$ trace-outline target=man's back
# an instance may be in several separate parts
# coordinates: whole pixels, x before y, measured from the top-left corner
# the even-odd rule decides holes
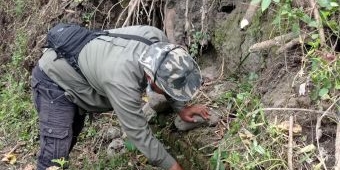
[[[76,104],[89,111],[98,112],[112,109],[111,103],[108,101],[107,94],[112,89],[106,89],[110,87],[105,85],[109,83],[117,83],[121,86],[128,87],[140,90],[143,79],[143,72],[138,63],[139,56],[148,46],[142,42],[134,40],[128,40],[120,38],[105,36],[100,36],[87,44],[83,49],[79,55],[78,62],[81,70],[86,79],[73,70],[64,59],[53,61],[55,59],[55,55],[53,51],[47,51],[39,61],[40,66],[46,74],[66,91],[68,97]],[[160,30],[156,28],[148,26],[133,26],[123,28],[108,30],[113,33],[129,34],[141,36],[154,42],[161,41],[167,41],[165,34]]]

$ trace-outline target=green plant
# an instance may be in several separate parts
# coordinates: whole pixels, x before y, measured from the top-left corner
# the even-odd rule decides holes
[[[1,85],[0,94],[0,122],[2,122],[0,136],[5,136],[10,139],[19,139],[27,142],[28,146],[32,146],[35,139],[38,133],[37,130],[37,115],[34,108],[31,98],[28,80],[29,74],[26,70],[22,68],[22,64],[24,60],[27,50],[27,37],[22,31],[18,31],[16,35],[15,42],[15,47],[12,56],[11,62],[1,66],[0,69],[2,71],[2,75],[0,79],[0,87]]]
[[[15,2],[15,10],[14,8],[15,14],[16,16],[21,17],[23,13],[23,11],[25,7],[25,1],[23,0],[17,0],[13,1]]]
[[[62,169],[66,166],[66,163],[67,165],[69,161],[65,160],[65,159],[63,156],[62,158],[56,159],[52,159],[51,161],[58,164]]]
[[[82,19],[85,23],[89,23],[93,17],[94,16],[94,12],[89,12],[91,13],[83,13],[82,15]]]
[[[205,32],[198,31],[194,33],[192,37],[193,37],[192,41],[189,48],[189,53],[193,56],[194,56],[198,55],[201,49],[200,50],[200,45],[202,45],[202,42],[208,39],[209,35]]]

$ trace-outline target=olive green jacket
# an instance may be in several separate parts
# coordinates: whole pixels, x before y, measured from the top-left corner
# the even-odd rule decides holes
[[[56,57],[56,53],[50,49],[45,52],[39,61],[39,65],[46,74],[54,81],[65,90],[65,94],[68,99],[89,112],[101,112],[113,109],[117,115],[123,130],[125,131],[128,137],[136,146],[139,150],[149,158],[152,163],[168,170],[175,161],[173,157],[169,155],[162,144],[153,136],[146,119],[142,111],[142,94],[147,85],[143,69],[138,61],[140,54],[149,46],[139,41],[106,36],[100,36],[87,44],[82,50],[79,55],[78,63],[84,77],[80,75],[63,59],[54,60]],[[160,30],[156,28],[148,26],[133,26],[118,29],[108,30],[113,33],[132,34],[142,36],[154,42],[163,41],[168,41],[164,33]],[[172,105],[175,111],[180,111],[185,104],[182,102],[172,101]]]

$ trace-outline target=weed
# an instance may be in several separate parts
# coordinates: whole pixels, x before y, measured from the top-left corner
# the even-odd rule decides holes
[[[21,17],[23,13],[25,5],[25,4],[24,0],[16,0],[14,1],[15,3],[15,10],[14,8],[15,14],[16,16]]]
[[[202,42],[208,39],[209,37],[209,35],[205,32],[198,31],[193,34],[193,39],[190,45],[189,50],[190,54],[193,56],[194,56],[198,55],[201,50],[200,48],[202,44]]]
[[[1,136],[5,136],[9,139],[19,139],[25,141],[29,141],[28,146],[32,146],[38,132],[36,126],[37,118],[35,110],[31,100],[31,96],[29,90],[28,82],[29,73],[23,69],[21,65],[23,61],[26,54],[27,49],[27,39],[25,33],[18,31],[15,41],[15,47],[12,58],[11,62],[5,65],[0,66],[2,71],[3,69],[3,73],[0,79],[0,87],[1,85],[0,94],[0,122],[2,122],[1,129]]]
[[[282,149],[282,140],[285,141],[285,135],[273,126],[274,125],[269,124],[262,112],[258,112],[248,116],[249,113],[261,107],[260,101],[258,96],[252,94],[253,82],[259,77],[254,73],[250,73],[248,77],[241,80],[238,84],[238,88],[232,91],[225,92],[217,102],[221,105],[227,106],[236,117],[230,124],[227,132],[225,133],[224,138],[221,142],[218,148],[214,153],[210,160],[210,162],[215,169],[223,170],[227,167],[234,169],[269,169],[271,168],[286,169],[286,163],[281,157],[278,151]]]
[[[51,162],[57,163],[60,167],[61,168],[63,169],[66,165],[66,163],[67,165],[69,161],[66,161],[64,157],[63,157],[59,159],[52,159]]]

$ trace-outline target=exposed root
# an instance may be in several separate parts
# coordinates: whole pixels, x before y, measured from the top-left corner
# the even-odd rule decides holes
[[[285,43],[287,41],[293,39],[291,38],[295,38],[299,35],[293,33],[290,33],[282,35],[272,38],[274,39],[267,40],[259,43],[257,43],[253,45],[249,48],[249,52],[253,52],[258,51],[269,48],[275,46],[281,45]]]

